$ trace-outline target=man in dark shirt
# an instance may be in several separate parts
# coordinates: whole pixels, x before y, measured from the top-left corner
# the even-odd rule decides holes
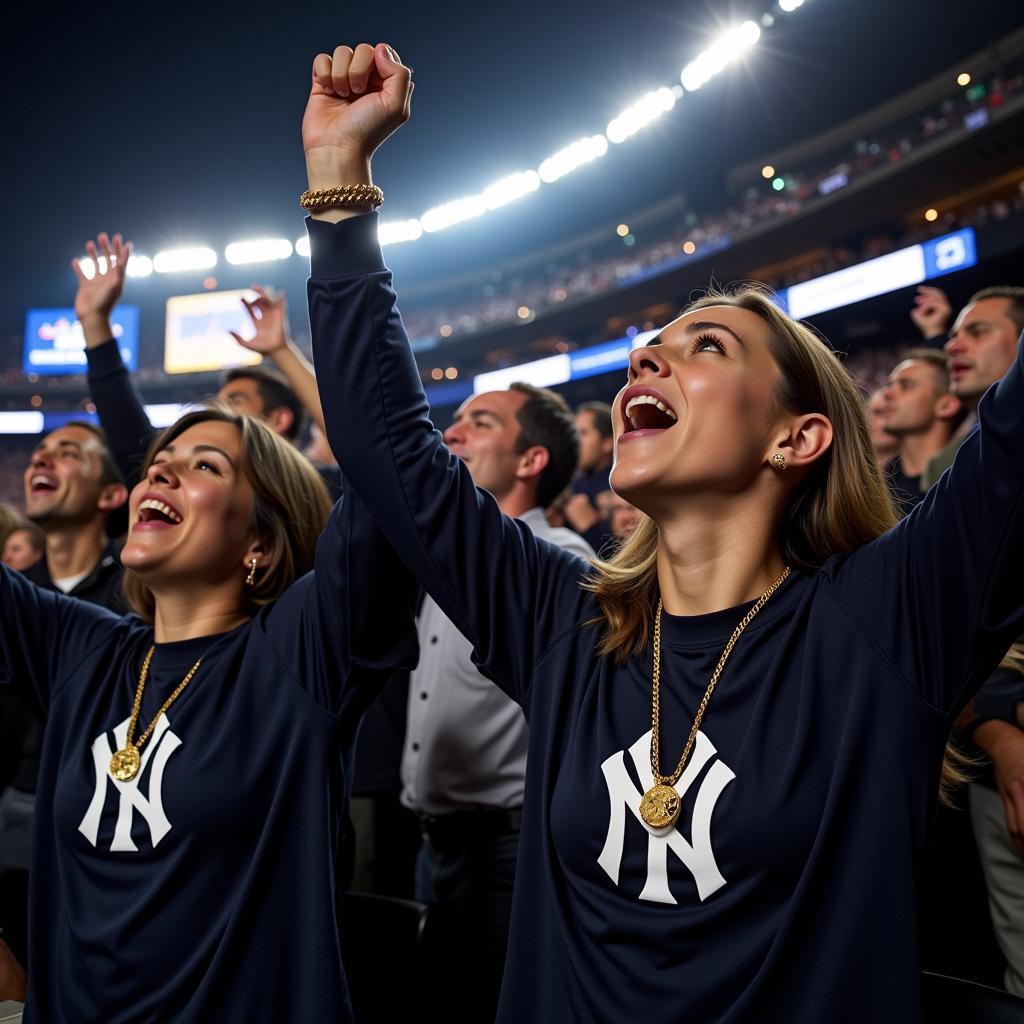
[[[960,416],[961,402],[949,392],[950,376],[945,353],[925,348],[910,349],[891,373],[884,391],[885,406],[884,419],[885,431],[899,439],[899,452],[886,469],[887,480],[894,500],[905,513],[922,499],[921,476],[929,461],[947,445]]]
[[[576,411],[576,424],[580,439],[580,452],[577,475],[571,483],[572,497],[565,503],[564,514],[568,525],[586,539],[591,548],[598,554],[614,538],[608,519],[609,509],[601,505],[611,494],[609,479],[613,458],[613,442],[611,408],[607,403],[592,401],[581,404]]]
[[[45,436],[36,446],[24,475],[25,506],[28,518],[43,530],[46,538],[45,556],[23,572],[32,582],[48,590],[60,591],[123,614],[126,610],[121,593],[122,568],[118,556],[118,545],[108,538],[112,517],[120,518],[129,493],[114,462],[103,431],[88,422],[71,422]],[[31,826],[43,728],[9,693],[0,695],[0,742],[6,750],[4,778],[0,778],[0,924],[15,955],[24,962],[27,921],[27,900]]]

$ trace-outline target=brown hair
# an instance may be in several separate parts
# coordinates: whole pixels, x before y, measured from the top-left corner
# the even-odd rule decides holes
[[[579,437],[572,411],[562,396],[546,388],[542,388],[523,382],[515,382],[508,389],[524,395],[527,399],[516,414],[520,429],[514,450],[519,454],[534,446],[546,447],[550,459],[537,480],[536,504],[542,508],[548,507],[569,483],[576,468],[579,456]]]
[[[766,288],[748,284],[727,290],[712,290],[688,306],[685,312],[716,305],[734,306],[757,315],[768,327],[769,351],[779,370],[773,406],[795,414],[822,413],[833,425],[832,446],[817,460],[792,497],[778,527],[778,545],[784,561],[795,569],[815,570],[834,554],[851,553],[896,525],[897,516],[873,448],[860,393],[843,365],[821,336],[781,311]],[[620,663],[646,650],[658,594],[657,567],[658,527],[648,516],[642,516],[634,532],[608,561],[597,559],[583,586],[595,594],[603,616],[596,623],[605,627],[597,652],[612,656]],[[948,750],[943,767],[943,796],[966,776],[955,766],[956,753]]]
[[[222,388],[234,380],[252,380],[256,383],[262,406],[263,416],[267,416],[277,408],[284,407],[292,413],[292,422],[283,436],[295,443],[306,424],[306,412],[300,400],[282,373],[266,366],[257,364],[249,366],[235,367],[225,373],[222,380]]]
[[[948,357],[944,351],[920,347],[916,347],[905,351],[900,358],[900,363],[909,361],[922,362],[932,369],[935,373],[936,380],[935,395],[939,397],[948,393],[950,386],[950,371]]]
[[[235,412],[223,403],[212,403],[206,407],[187,413],[158,436],[150,447],[142,472],[144,476],[158,453],[186,430],[199,423],[213,421],[231,424],[239,430],[241,437],[241,468],[253,491],[253,503],[249,529],[251,535],[265,540],[271,551],[269,565],[259,573],[254,586],[246,587],[243,595],[247,611],[254,613],[259,607],[277,600],[298,577],[313,568],[317,540],[325,525],[332,505],[326,486],[310,462],[283,438],[277,435],[261,421]],[[154,599],[150,590],[136,573],[126,569],[124,575],[124,592],[129,607],[147,621],[153,621]]]
[[[981,290],[972,295],[968,301],[968,305],[972,305],[979,301],[990,299],[1004,299],[1008,300],[1006,315],[1015,325],[1018,332],[1024,332],[1024,287],[1008,286],[993,286]]]

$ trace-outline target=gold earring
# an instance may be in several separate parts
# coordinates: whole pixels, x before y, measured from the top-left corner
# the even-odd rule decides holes
[[[250,562],[250,567],[249,572],[245,580],[245,584],[250,587],[254,585],[257,565],[258,560],[256,558],[252,558]]]
[[[785,470],[787,467],[787,462],[784,454],[780,451],[775,453],[774,453],[771,459],[772,464],[779,470]]]

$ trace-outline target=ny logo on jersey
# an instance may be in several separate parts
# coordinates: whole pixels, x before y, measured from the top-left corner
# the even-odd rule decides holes
[[[666,834],[658,834],[647,827],[640,814],[639,807],[644,792],[653,785],[650,757],[651,732],[647,731],[628,750],[643,789],[637,789],[627,771],[623,751],[619,751],[605,760],[601,767],[609,793],[610,815],[607,835],[598,863],[614,883],[618,884],[625,837],[625,811],[627,807],[648,833],[648,861],[646,882],[639,899],[676,904],[668,884],[668,850],[672,851],[692,875],[701,902],[727,883],[718,868],[711,845],[711,820],[715,806],[723,790],[736,775],[720,758],[714,762],[704,777],[693,801],[690,843],[675,827]],[[690,788],[717,751],[703,732],[698,731],[695,746],[688,764],[675,788],[684,801]]]
[[[127,782],[116,781],[109,773],[109,763],[114,753],[105,732],[95,739],[91,749],[96,778],[94,795],[78,829],[95,848],[98,843],[98,834],[108,786],[113,786],[119,797],[119,809],[113,840],[110,847],[111,852],[134,852],[138,849],[131,836],[134,813],[138,811],[149,827],[152,846],[156,846],[172,828],[163,808],[161,788],[164,769],[171,754],[181,746],[182,740],[172,732],[166,715],[162,714],[152,735],[142,751],[139,771],[133,779]],[[123,749],[126,743],[129,720],[125,719],[113,730],[117,749]],[[148,780],[148,795],[144,796],[139,790],[142,779]]]

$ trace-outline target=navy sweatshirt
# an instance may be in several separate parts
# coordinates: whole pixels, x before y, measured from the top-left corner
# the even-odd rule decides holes
[[[295,582],[279,600],[228,634],[157,645],[139,719],[138,736],[198,657],[203,665],[142,748],[142,769],[131,783],[116,783],[106,770],[111,755],[123,743],[139,675],[154,630],[140,620],[43,590],[0,566],[0,683],[10,685],[47,720],[37,795],[30,900],[30,971],[26,1021],[49,1024],[124,1024],[266,1020],[332,1022],[352,1019],[340,955],[334,860],[348,794],[350,753],[361,713],[393,672],[416,664],[412,583],[366,514],[352,518],[355,496],[337,505],[317,548],[316,569]],[[386,601],[387,615],[373,611]]]
[[[503,514],[431,427],[426,402],[376,239],[376,217],[369,215],[333,224],[309,221],[313,267],[308,289],[317,373],[330,402],[329,437],[351,483],[419,581],[474,645],[474,662],[524,708],[531,728],[524,814],[500,1021],[725,1022],[920,1021],[918,889],[945,741],[956,714],[1022,629],[1024,366],[1021,359],[981,404],[982,429],[963,445],[955,465],[904,522],[850,557],[832,557],[818,572],[795,572],[744,633],[710,705],[693,756],[678,786],[685,809],[669,836],[648,834],[637,808],[650,777],[651,654],[621,665],[597,654],[596,601],[578,585],[586,565]],[[704,687],[746,605],[694,617],[665,616],[663,624],[662,745],[678,757]]]

